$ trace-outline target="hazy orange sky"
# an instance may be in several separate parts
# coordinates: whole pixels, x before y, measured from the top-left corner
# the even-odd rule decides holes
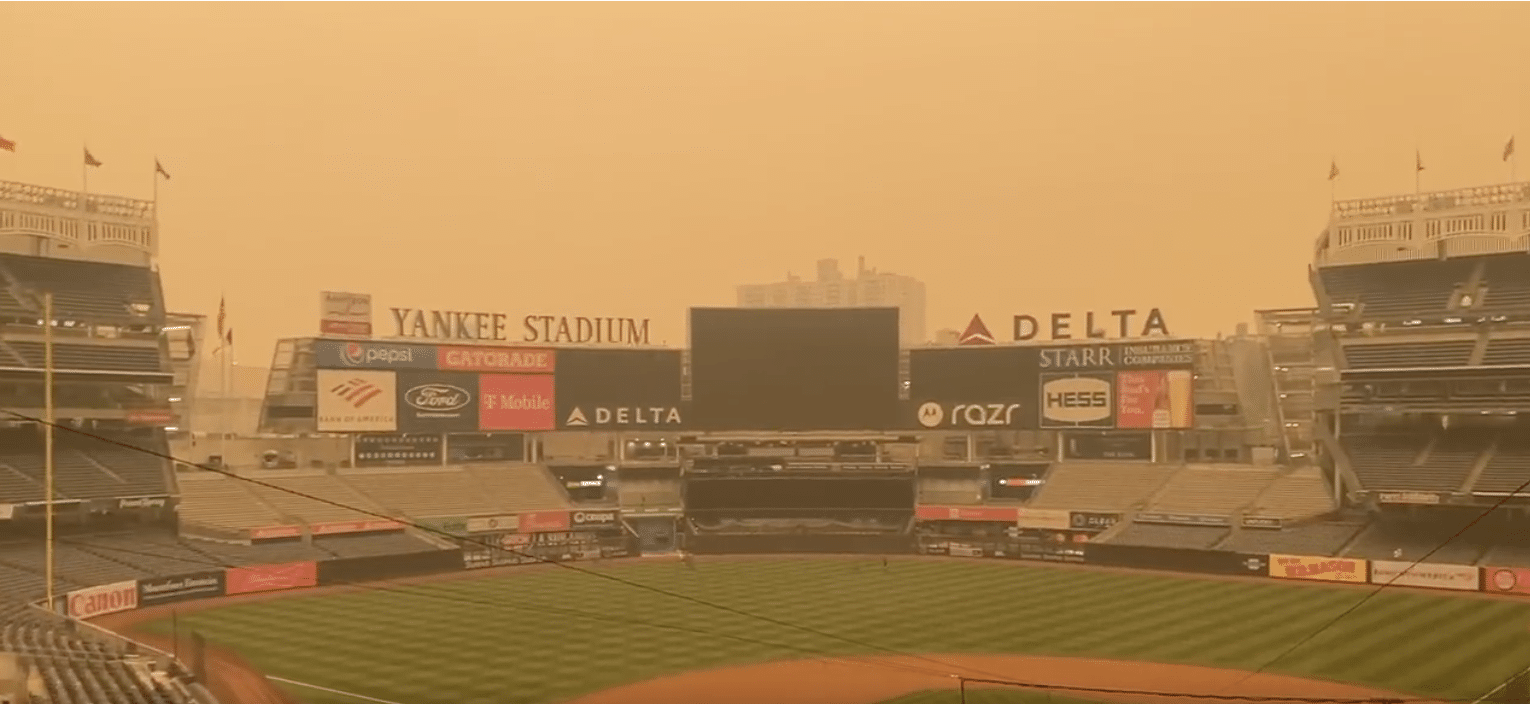
[[[684,345],[687,306],[733,304],[733,285],[811,273],[814,259],[833,256],[919,277],[929,284],[929,330],[960,326],[976,311],[1005,339],[1009,314],[1161,307],[1174,334],[1212,335],[1251,318],[1251,309],[1309,304],[1304,272],[1330,203],[1329,158],[1338,159],[1338,198],[1412,192],[1415,146],[1425,160],[1424,189],[1507,182],[1501,149],[1511,133],[1530,151],[1530,8],[1523,3],[1037,4],[734,4],[2,3],[0,135],[19,143],[17,154],[0,153],[0,178],[78,189],[82,142],[105,164],[91,173],[91,190],[148,198],[155,155],[175,177],[161,188],[161,265],[171,309],[213,314],[224,292],[244,364],[267,364],[274,337],[315,334],[319,290],[372,292],[382,327],[387,306],[653,318],[655,340]]]

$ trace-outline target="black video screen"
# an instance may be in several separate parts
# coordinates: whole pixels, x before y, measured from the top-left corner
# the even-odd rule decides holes
[[[914,401],[942,401],[956,403],[978,403],[1017,400],[1032,403],[1037,393],[1038,356],[1035,349],[1022,347],[973,346],[911,350],[909,361],[910,399]]]
[[[899,406],[898,392],[899,322],[897,308],[793,309],[694,308],[690,320],[692,412],[697,428],[709,430],[874,430],[897,427]]]

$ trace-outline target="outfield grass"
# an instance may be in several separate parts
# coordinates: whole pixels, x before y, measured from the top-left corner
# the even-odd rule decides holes
[[[541,570],[497,577],[320,596],[300,595],[217,608],[179,617],[181,629],[194,628],[216,643],[233,648],[271,675],[409,704],[538,704],[680,671],[822,654],[865,654],[876,650],[753,620],[567,570]],[[1263,665],[1358,601],[1364,591],[1270,581],[1216,581],[1156,575],[1108,573],[968,560],[895,562],[797,559],[774,561],[701,562],[694,571],[673,563],[633,562],[594,568],[601,572],[898,651],[1074,655],[1252,669]],[[1530,602],[1451,597],[1432,592],[1394,589],[1381,594],[1269,670],[1276,672],[1354,682],[1403,692],[1472,699],[1530,663]],[[297,689],[292,691],[312,704],[354,704],[354,700]],[[631,620],[705,631],[678,632]],[[740,642],[717,634],[744,636],[769,643]],[[168,634],[168,621],[148,626]]]

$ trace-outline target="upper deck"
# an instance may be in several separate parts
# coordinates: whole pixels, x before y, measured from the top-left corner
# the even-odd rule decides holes
[[[108,258],[126,263],[146,264],[157,252],[157,229],[155,205],[152,201],[54,188],[9,181],[0,181],[0,239],[18,236],[43,238],[53,243],[45,251],[24,251],[28,254],[50,254],[59,249],[74,250],[83,254],[103,245],[111,245],[135,256]]]
[[[1337,201],[1333,205],[1327,227],[1317,240],[1313,262],[1317,267],[1526,251],[1530,230],[1530,181],[1405,195]]]

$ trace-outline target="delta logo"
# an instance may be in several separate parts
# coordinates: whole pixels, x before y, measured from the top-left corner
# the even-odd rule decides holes
[[[370,382],[357,378],[351,378],[331,388],[330,392],[339,397],[354,408],[360,409],[374,398],[382,394],[383,390]]]
[[[975,314],[958,339],[958,345],[966,346],[979,345],[995,345],[996,341],[987,327],[978,314]]]

